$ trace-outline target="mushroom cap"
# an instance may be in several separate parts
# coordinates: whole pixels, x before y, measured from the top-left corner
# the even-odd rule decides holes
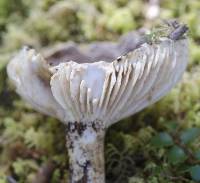
[[[95,46],[93,45],[86,49],[84,53],[79,51],[75,45],[69,46],[68,55],[63,52],[59,53],[62,59],[56,58],[56,54],[50,55],[45,60],[41,55],[36,53],[33,49],[24,48],[9,64],[7,68],[9,76],[16,87],[17,92],[37,110],[45,114],[56,117],[65,123],[78,121],[79,122],[86,123],[97,120],[102,121],[106,127],[124,118],[134,114],[157,101],[167,93],[180,79],[186,67],[188,59],[188,43],[187,39],[176,40],[176,41],[166,38],[161,38],[159,43],[150,45],[146,43],[142,44],[139,48],[136,48],[137,39],[132,39],[132,44],[129,37],[121,39],[120,44],[108,43],[100,43]],[[102,52],[106,59],[102,60]],[[118,54],[122,55],[115,59]],[[93,56],[88,57],[88,53]],[[102,51],[101,55],[98,51]],[[81,57],[84,59],[82,63]]]

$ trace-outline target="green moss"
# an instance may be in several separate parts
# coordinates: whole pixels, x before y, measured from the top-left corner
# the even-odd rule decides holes
[[[109,18],[108,16],[107,25],[108,29],[112,30],[113,31],[117,31],[121,33],[123,33],[131,30],[135,28],[135,24],[134,19],[129,8],[121,8],[114,11],[114,12]]]

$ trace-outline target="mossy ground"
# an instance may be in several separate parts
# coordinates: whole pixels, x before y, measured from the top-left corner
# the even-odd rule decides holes
[[[95,40],[114,40],[121,34],[133,29],[139,28],[143,26],[150,27],[158,20],[149,21],[145,16],[145,9],[148,5],[146,0],[78,0],[72,1],[50,0],[0,0],[0,116],[0,183],[5,183],[7,179],[21,183],[39,182],[40,175],[45,166],[50,166],[50,161],[55,162],[51,179],[45,181],[53,183],[65,183],[68,176],[68,164],[67,151],[65,147],[65,132],[61,123],[54,119],[42,115],[32,110],[30,106],[20,99],[15,93],[7,78],[5,66],[12,55],[24,44],[30,45],[38,49],[69,40],[80,42],[89,42]],[[200,0],[195,0],[162,0],[160,17],[164,19],[178,18],[189,26],[190,48],[190,62],[181,82],[162,100],[130,118],[126,119],[109,129],[106,138],[106,171],[108,183],[187,183],[199,181],[199,161],[200,139],[198,131],[200,127]],[[190,141],[186,144],[185,139]]]

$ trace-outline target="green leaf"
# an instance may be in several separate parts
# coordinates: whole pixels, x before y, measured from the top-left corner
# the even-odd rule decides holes
[[[173,163],[171,164],[176,164],[184,162],[187,158],[187,156],[182,148],[181,148],[177,146],[173,146],[168,152],[168,154],[167,154],[169,162]]]
[[[200,128],[191,128],[183,132],[182,133],[180,137],[182,142],[186,144],[190,143],[196,139],[200,134]]]
[[[153,137],[151,141],[152,145],[156,146],[157,147],[164,147],[168,146],[173,145],[173,140],[171,136],[167,133],[166,132],[162,132]]]
[[[200,160],[200,150],[196,151],[198,152],[195,152],[195,158],[198,160]]]
[[[194,165],[196,166],[192,166],[190,169],[190,174],[193,180],[198,181],[200,181],[200,165]]]
[[[166,121],[164,121],[165,124],[164,125],[167,129],[168,131],[172,131],[172,132],[176,130],[178,126],[178,123],[175,121],[170,121],[166,123]]]

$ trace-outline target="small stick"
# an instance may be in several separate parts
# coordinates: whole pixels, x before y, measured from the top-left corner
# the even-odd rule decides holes
[[[166,36],[170,39],[175,41],[183,38],[184,34],[189,30],[187,26],[185,24],[181,25],[175,20],[170,21],[164,20],[164,23],[167,24],[168,27],[170,28],[170,27],[174,29],[168,34],[170,35]],[[134,49],[135,49],[139,48],[142,44],[147,43],[148,43],[148,38],[147,40],[146,36],[142,36],[139,42],[136,44]]]
[[[8,176],[7,178],[7,182],[10,183],[17,183],[17,182],[12,176]]]
[[[181,25],[179,26],[168,35],[168,39],[169,38],[173,40],[177,40],[181,39],[184,34],[188,31],[188,27],[185,25]]]
[[[43,165],[42,166],[39,170],[34,180],[33,179],[33,183],[47,183],[49,182],[56,167],[55,163],[51,161],[48,162]]]

